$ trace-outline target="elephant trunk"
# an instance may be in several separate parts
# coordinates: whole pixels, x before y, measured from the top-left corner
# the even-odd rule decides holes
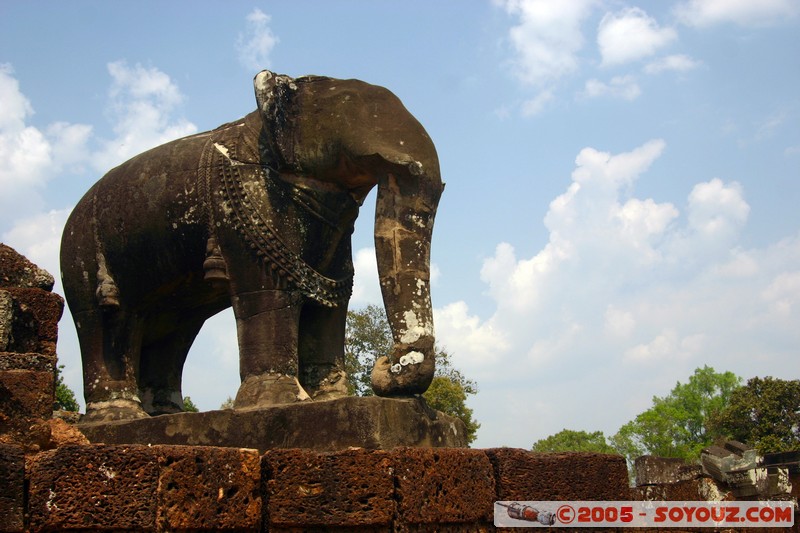
[[[398,396],[424,393],[432,381],[435,369],[434,354],[434,331],[430,284],[430,247],[436,209],[443,187],[439,174],[438,161],[433,160],[433,168],[414,162],[403,166],[401,171],[387,173],[379,178],[375,225],[375,241],[380,284],[394,343],[392,354],[378,358],[372,373],[373,391],[380,396]]]

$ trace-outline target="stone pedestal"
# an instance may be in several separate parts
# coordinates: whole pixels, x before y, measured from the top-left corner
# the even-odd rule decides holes
[[[390,449],[400,446],[425,447],[467,447],[466,432],[461,420],[430,409],[421,398],[394,399],[377,397],[348,397],[334,400],[293,404],[246,410],[226,410],[197,413],[182,413],[135,420],[78,424],[79,428],[91,442],[110,444],[163,444],[229,447],[257,449],[262,452],[278,448],[300,448],[318,451],[335,451],[355,447],[370,449]]]

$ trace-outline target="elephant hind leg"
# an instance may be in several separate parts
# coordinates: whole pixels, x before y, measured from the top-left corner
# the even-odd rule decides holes
[[[83,419],[87,422],[142,418],[148,416],[141,407],[136,380],[138,368],[141,338],[141,323],[122,309],[107,310],[95,308],[90,310],[76,313],[75,318],[83,362],[84,388],[87,412]]]
[[[175,330],[160,338],[143,345],[140,366],[139,392],[144,410],[151,416],[183,412],[182,377],[183,367],[189,351],[205,320],[194,320],[183,323]]]

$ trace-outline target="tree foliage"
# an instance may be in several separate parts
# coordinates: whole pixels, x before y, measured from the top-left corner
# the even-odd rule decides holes
[[[607,441],[605,436],[602,431],[598,431],[590,433],[585,431],[579,431],[564,429],[563,430],[544,439],[540,439],[533,444],[532,451],[537,452],[591,452],[608,453],[613,454],[618,452]]]
[[[199,411],[198,407],[194,404],[189,396],[185,396],[183,399],[183,411],[186,412],[199,412]]]
[[[368,396],[373,394],[371,384],[371,371],[377,357],[391,353],[393,345],[391,331],[383,309],[375,305],[370,305],[358,311],[348,311],[345,340],[345,369],[348,381],[348,391],[353,395]],[[460,371],[452,366],[449,353],[437,346],[435,350],[436,372],[430,387],[423,395],[428,405],[449,415],[460,418],[466,425],[468,443],[473,442],[480,424],[473,419],[473,411],[466,406],[467,395],[475,395],[478,391],[477,384],[463,375]]]
[[[638,415],[635,419],[622,426],[617,434],[611,438],[611,443],[618,452],[624,455],[631,461],[639,456],[647,454],[665,457],[674,457],[690,460],[697,459],[702,449],[712,444],[715,435],[707,430],[706,424],[707,418],[721,411],[728,403],[732,393],[740,384],[741,379],[730,372],[718,373],[710,367],[697,368],[686,384],[678,383],[668,395],[663,397],[654,397],[652,407]]]
[[[348,311],[346,322],[345,339],[345,371],[347,375],[348,392],[353,395],[360,396],[369,396],[373,394],[370,374],[375,361],[379,357],[390,353],[393,345],[390,328],[383,309],[375,305],[369,305],[358,311]]]
[[[67,411],[77,412],[81,409],[74,393],[64,382],[62,373],[62,369],[65,368],[65,365],[59,365],[56,367],[55,380],[55,409]]]
[[[741,441],[753,446],[761,453],[789,451],[800,449],[800,380],[787,381],[768,377],[762,378],[756,377],[749,380],[746,385],[735,390],[731,395],[727,406],[710,417],[709,424],[713,431],[727,437]]]

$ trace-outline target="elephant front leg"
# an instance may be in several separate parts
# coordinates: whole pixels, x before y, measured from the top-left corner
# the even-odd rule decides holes
[[[310,398],[298,381],[298,335],[302,296],[296,292],[284,290],[259,290],[237,294],[232,297],[232,305],[236,319],[240,361],[240,375],[242,382],[237,394],[234,405],[236,409],[292,403]]]
[[[300,319],[300,334],[299,351],[301,384],[314,400],[326,400],[348,396],[344,355],[345,333],[347,306],[343,305],[333,308],[308,303],[304,306]]]

